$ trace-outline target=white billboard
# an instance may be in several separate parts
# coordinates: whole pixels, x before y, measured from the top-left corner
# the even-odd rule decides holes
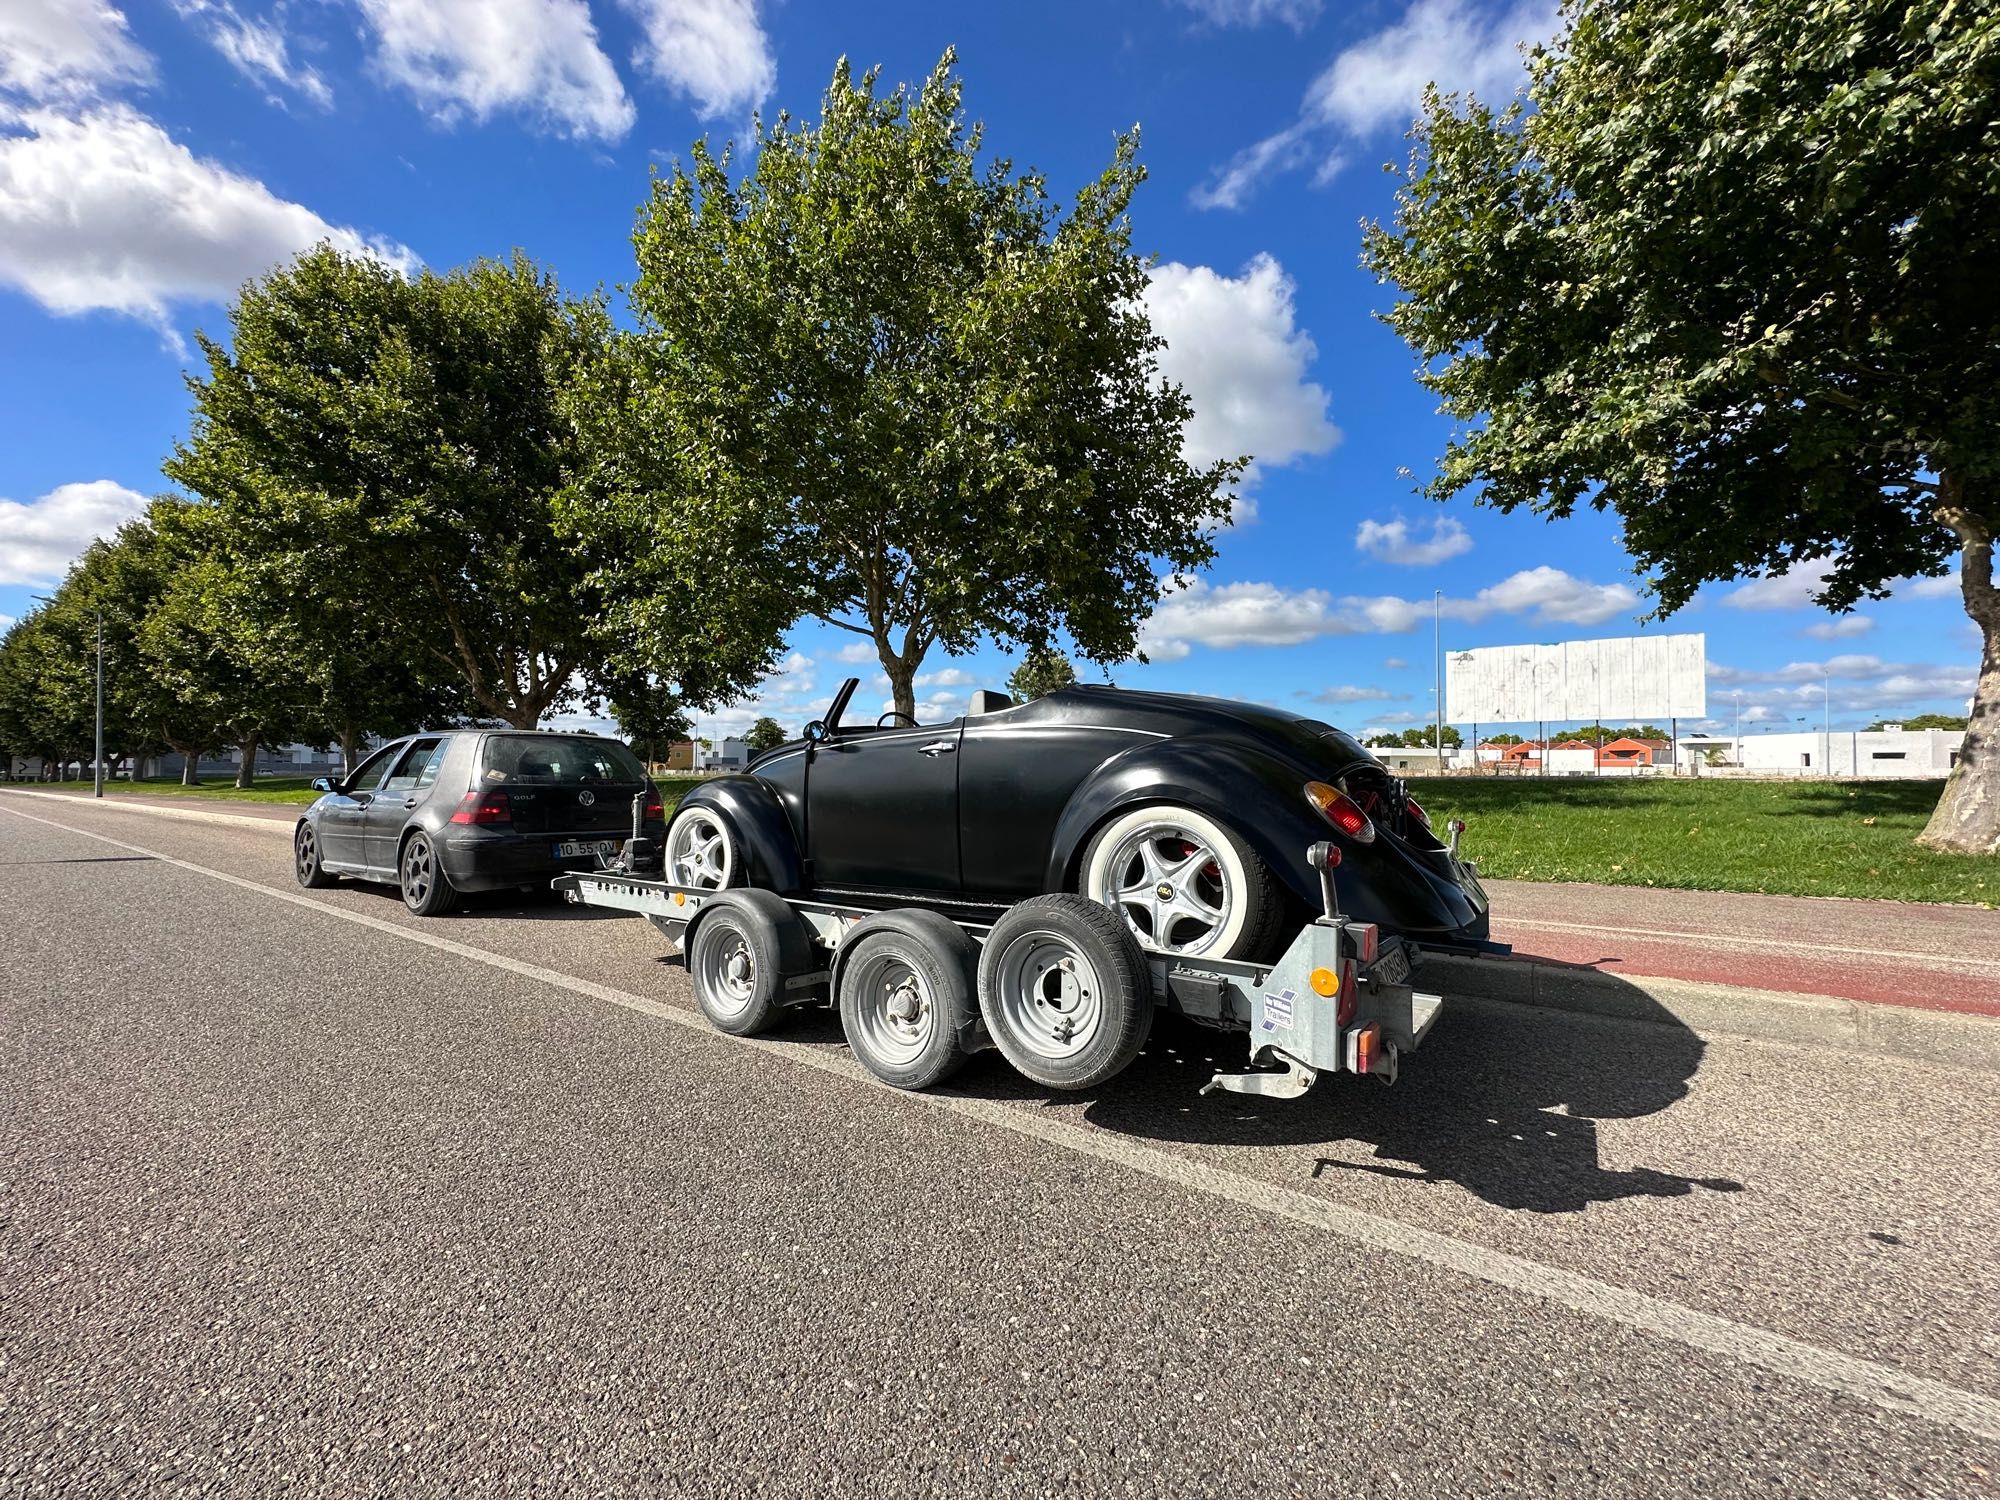
[[[1445,719],[1460,724],[1666,719],[1707,715],[1705,639],[1704,633],[1611,638],[1550,644],[1477,648],[1446,653]]]

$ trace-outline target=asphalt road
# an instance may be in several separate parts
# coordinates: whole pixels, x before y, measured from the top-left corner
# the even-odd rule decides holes
[[[1227,1041],[1164,1024],[1134,1071],[1091,1096],[1041,1094],[987,1055],[946,1094],[904,1097],[867,1082],[819,1014],[765,1044],[719,1038],[695,1018],[684,975],[639,921],[495,899],[428,923],[370,888],[299,893],[272,832],[0,795],[0,1495],[967,1494],[1995,1495],[2000,1475],[2000,1097],[1994,1075],[1489,1007],[1447,1015],[1395,1089],[1343,1079],[1289,1104],[1195,1095]]]

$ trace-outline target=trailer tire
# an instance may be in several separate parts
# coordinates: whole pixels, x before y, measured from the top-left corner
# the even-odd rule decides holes
[[[755,889],[720,892],[700,911],[687,940],[687,964],[699,1007],[714,1027],[730,1035],[755,1036],[773,1029],[782,1017],[789,979],[808,971],[810,947],[795,912],[776,894]]]
[[[979,957],[978,988],[980,1011],[993,1040],[1016,1069],[1036,1083],[1059,1090],[1089,1089],[1121,1072],[1142,1049],[1150,1032],[1154,1009],[1146,961],[1133,934],[1121,915],[1083,896],[1065,893],[1037,896],[1010,908],[992,928]]]
[[[838,956],[835,985],[843,1031],[856,1058],[876,1079],[899,1089],[917,1090],[935,1086],[959,1072],[970,1055],[965,1041],[979,1017],[977,998],[977,947],[961,928],[939,913],[906,908],[868,918],[848,935]]]

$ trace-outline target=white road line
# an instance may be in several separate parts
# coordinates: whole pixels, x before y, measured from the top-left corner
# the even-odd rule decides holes
[[[1699,943],[1707,949],[1733,947],[1756,948],[1780,952],[1905,960],[1953,971],[1975,968],[2000,973],[2000,961],[1935,953],[1853,947],[1725,933],[1565,922],[1545,919],[1516,918],[1502,920],[1498,926],[1564,932],[1587,933]]]
[[[905,1094],[880,1085],[846,1056],[759,1039],[730,1037],[715,1031],[696,1012],[323,902],[107,836],[5,807],[0,811],[149,857],[168,865],[574,993],[625,1008],[842,1079],[880,1088],[913,1105],[936,1108],[1131,1171],[1175,1187],[1254,1209],[1357,1243],[1515,1291],[1639,1332],[1780,1374],[1894,1413],[1922,1418],[1988,1441],[2000,1441],[2000,1400],[1519,1257],[1269,1184],[1014,1106],[948,1093]]]
[[[98,809],[238,827],[252,826],[276,831],[289,837],[295,825],[296,818],[276,819],[195,808],[171,807],[132,802],[120,797],[107,797],[103,802],[91,798],[85,805]],[[31,798],[46,803],[84,803],[86,799],[68,794],[36,791],[17,787],[0,787],[0,794]]]

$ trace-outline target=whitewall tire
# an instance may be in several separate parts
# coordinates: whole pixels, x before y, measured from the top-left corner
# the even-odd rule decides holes
[[[740,860],[733,835],[724,817],[711,807],[699,806],[676,812],[665,839],[665,874],[668,884],[696,889],[724,889],[740,884]]]
[[[1133,809],[1110,820],[1092,838],[1082,862],[1079,893],[1119,913],[1143,949],[1190,957],[1260,959],[1282,911],[1282,895],[1266,863],[1230,830],[1206,815],[1184,807],[1155,805]]]

